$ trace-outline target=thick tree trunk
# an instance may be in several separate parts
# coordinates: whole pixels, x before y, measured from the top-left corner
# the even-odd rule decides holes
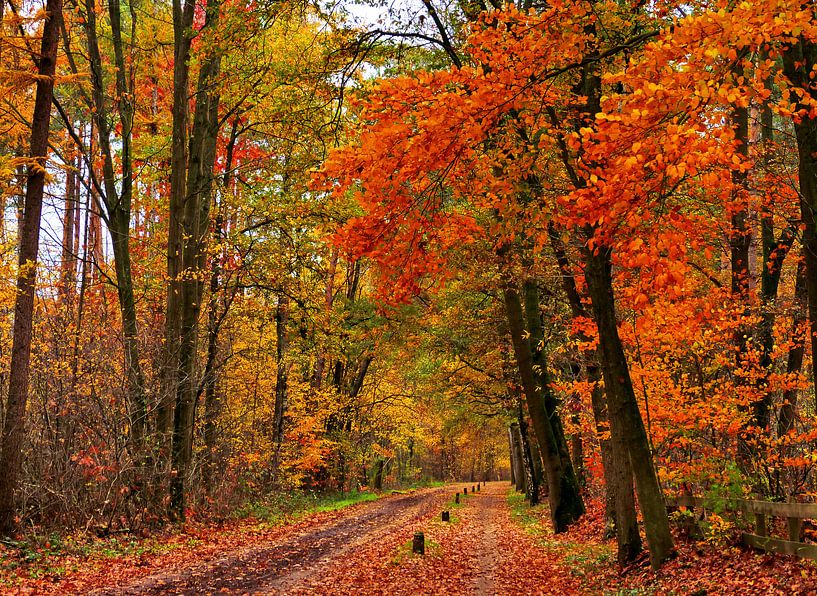
[[[793,120],[799,159],[798,168],[800,192],[800,209],[803,228],[802,240],[805,256],[805,283],[807,295],[811,342],[812,369],[817,371],[817,120],[809,117],[810,105],[797,104],[797,108],[804,111],[802,118]],[[817,99],[817,92],[814,88],[812,79],[813,69],[817,62],[817,44],[802,39],[783,54],[784,71],[791,84],[809,94],[812,100]],[[817,374],[812,373],[814,389],[817,394]]]
[[[606,392],[602,382],[602,374],[596,349],[587,348],[583,351],[587,381],[592,384],[591,402],[602,459],[606,489],[605,510],[606,522],[605,535],[614,533],[617,538],[617,560],[622,565],[635,559],[643,550],[638,524],[633,485],[633,474],[629,456],[618,424],[614,433],[609,421]],[[572,315],[575,319],[588,318],[592,315],[587,312],[577,288],[564,247],[554,226],[550,223],[548,231]],[[590,345],[590,338],[583,336],[579,339],[586,345]]]
[[[27,172],[26,192],[19,245],[19,264],[17,277],[9,387],[0,455],[0,529],[0,534],[9,535],[15,528],[15,498],[22,466],[22,450],[25,432],[26,407],[28,396],[33,317],[40,224],[46,172],[46,165],[59,31],[62,15],[62,0],[47,0],[46,7],[47,17],[43,30],[31,130],[30,162]]]
[[[612,435],[620,437],[627,451],[622,457],[629,456],[636,483],[636,489],[643,517],[652,567],[657,568],[673,554],[674,549],[665,505],[655,470],[647,436],[631,382],[628,363],[618,331],[615,309],[610,253],[608,249],[598,248],[595,252],[585,247],[585,275],[592,304],[598,335],[603,376],[608,400],[608,412]],[[594,231],[588,228],[585,232],[588,240],[593,239]]]
[[[161,370],[161,383],[157,419],[157,424],[163,453],[167,451],[174,420],[174,402],[179,370],[178,353],[181,324],[182,224],[186,199],[186,184],[188,153],[189,91],[189,65],[193,17],[196,4],[194,0],[173,0],[172,9],[174,36],[174,55],[171,160],[167,258],[167,287],[164,352]]]
[[[202,278],[207,265],[206,254],[211,196],[219,120],[218,115],[219,96],[215,82],[220,70],[220,50],[212,48],[202,63],[197,84],[194,119],[189,148],[182,227],[181,279],[178,284],[181,295],[179,303],[180,319],[172,449],[171,515],[183,522],[188,478],[191,466],[195,416],[196,388],[195,378],[199,320],[203,287]],[[220,1],[208,0],[206,8],[205,27],[208,31],[217,26],[219,19]]]

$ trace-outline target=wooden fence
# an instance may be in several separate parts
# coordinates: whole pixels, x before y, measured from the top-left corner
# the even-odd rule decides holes
[[[715,500],[682,495],[675,497],[667,497],[666,502],[668,507],[702,508],[712,510],[738,511],[754,516],[755,533],[742,533],[743,541],[748,546],[769,552],[790,555],[817,560],[817,545],[800,542],[801,525],[804,519],[817,519],[817,503],[789,503],[760,501],[741,499]],[[766,517],[779,517],[788,519],[788,540],[768,536]]]

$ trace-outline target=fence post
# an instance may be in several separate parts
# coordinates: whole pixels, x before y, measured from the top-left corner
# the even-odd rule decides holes
[[[421,532],[415,532],[412,543],[412,552],[416,554],[424,555],[425,551],[424,544],[424,534]]]
[[[791,518],[787,518],[788,524],[788,528],[789,540],[793,542],[800,542],[801,518],[793,518],[789,517]]]
[[[764,514],[755,513],[755,533],[759,536],[767,537],[766,518]]]

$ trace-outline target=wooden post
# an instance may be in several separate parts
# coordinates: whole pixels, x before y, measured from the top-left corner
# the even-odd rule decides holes
[[[766,519],[764,514],[755,514],[755,533],[759,536],[767,536]]]
[[[476,489],[478,493],[480,490],[480,485],[479,482],[476,486]]]
[[[460,503],[460,494],[458,491],[455,495],[455,503],[458,504]]]
[[[450,515],[449,511],[442,511],[441,517],[441,521],[445,522],[449,522],[450,520]]]
[[[424,534],[421,532],[415,532],[412,543],[412,553],[417,554],[424,555],[425,551],[424,540]]]
[[[467,495],[468,493],[468,489],[466,486],[464,489],[464,495]]]
[[[788,523],[788,527],[789,541],[794,542],[800,542],[801,519],[797,518],[789,517],[787,519]]]
[[[476,492],[476,487],[474,486],[472,486],[472,494]]]

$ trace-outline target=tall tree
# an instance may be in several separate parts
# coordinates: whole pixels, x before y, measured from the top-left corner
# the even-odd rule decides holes
[[[17,277],[17,295],[15,301],[12,354],[0,464],[3,473],[0,479],[0,533],[9,534],[15,529],[15,498],[20,476],[25,430],[26,406],[28,398],[34,304],[41,218],[49,140],[49,132],[56,67],[59,30],[62,17],[62,0],[47,0],[40,52],[37,58],[37,78],[34,110],[31,122],[31,138],[24,207],[19,244],[19,265]]]

